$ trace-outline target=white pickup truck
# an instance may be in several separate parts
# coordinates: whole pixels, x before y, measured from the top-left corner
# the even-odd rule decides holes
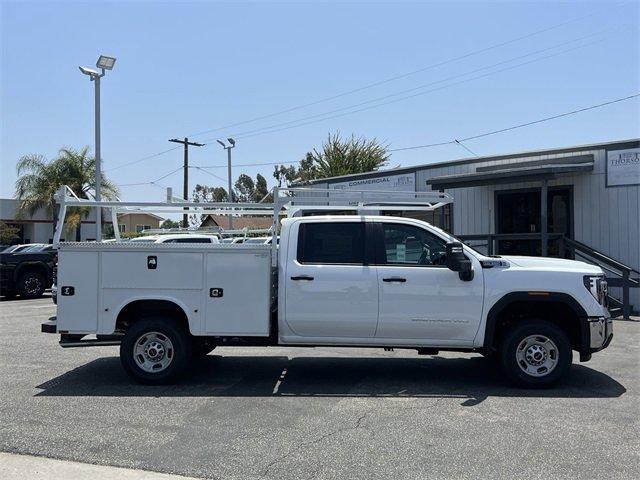
[[[42,325],[43,332],[60,334],[62,347],[94,345],[119,345],[122,367],[135,379],[146,384],[165,383],[176,380],[192,361],[219,346],[324,346],[406,348],[428,355],[443,351],[476,352],[497,358],[507,378],[522,387],[548,386],[569,372],[574,349],[582,362],[590,359],[592,353],[607,347],[612,338],[612,323],[606,306],[607,288],[602,269],[586,263],[561,259],[525,257],[488,257],[458,242],[455,238],[425,222],[407,218],[370,215],[320,215],[282,219],[279,247],[272,245],[205,244],[60,243],[59,254],[57,317]]]

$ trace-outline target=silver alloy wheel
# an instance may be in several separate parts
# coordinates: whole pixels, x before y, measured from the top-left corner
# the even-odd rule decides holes
[[[174,348],[172,342],[167,336],[159,332],[153,331],[142,334],[136,341],[134,347],[134,360],[139,367],[146,372],[151,373],[158,373],[165,370],[172,363],[174,356]]]
[[[34,294],[38,292],[41,288],[41,284],[40,279],[36,276],[31,276],[25,281],[24,286],[26,293],[30,294]]]
[[[543,335],[530,335],[522,340],[518,345],[516,352],[516,358],[519,368],[528,375],[535,377],[542,377],[551,373],[557,366],[559,359],[559,350],[555,343],[550,339]]]

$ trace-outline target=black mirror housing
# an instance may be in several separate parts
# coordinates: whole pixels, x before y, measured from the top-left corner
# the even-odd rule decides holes
[[[451,270],[459,273],[460,279],[467,281],[471,280],[473,276],[471,261],[464,256],[464,250],[461,242],[449,242],[446,246],[446,266]]]

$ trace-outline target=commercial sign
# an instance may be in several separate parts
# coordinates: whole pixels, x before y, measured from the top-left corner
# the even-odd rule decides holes
[[[607,151],[606,184],[607,187],[615,186],[634,185],[640,185],[640,148],[632,148],[634,149],[614,150]]]
[[[410,192],[415,192],[415,173],[405,174],[379,176],[329,184],[328,189],[345,190],[385,191]]]

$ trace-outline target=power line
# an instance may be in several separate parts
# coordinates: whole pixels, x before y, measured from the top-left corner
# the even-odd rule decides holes
[[[144,161],[153,158],[160,156],[175,150],[179,149],[181,147],[175,147],[150,155],[141,158],[133,161],[121,164],[111,168],[104,170],[107,171],[112,171]]]
[[[337,115],[326,118],[321,118],[335,113],[360,107],[366,105],[420,90],[428,87],[434,85],[470,75],[485,70],[489,69],[558,48],[600,34],[607,28],[602,31],[581,37],[549,47],[518,56],[489,65],[485,66],[439,80],[379,97],[355,104],[292,120],[256,129],[238,133],[231,135],[237,138],[249,138],[258,134],[279,132],[287,129],[278,127],[291,126],[288,128],[296,128],[298,123],[313,119],[319,119],[316,121],[321,121],[338,117],[343,115]],[[347,115],[374,108],[435,91],[438,89],[430,90],[413,95],[402,97],[396,100],[375,105],[368,108],[342,114]],[[588,46],[597,42],[592,42],[547,56],[540,57],[531,61],[541,61],[570,51]],[[478,76],[467,80],[469,81],[498,73],[511,68],[504,69],[495,71],[483,76]],[[526,62],[513,66],[514,68],[528,64]],[[304,125],[316,122],[308,122],[303,124]],[[211,138],[204,141],[210,141],[215,139]]]
[[[205,130],[194,135],[225,129],[282,114],[341,97],[367,89],[424,71],[463,59],[513,43],[556,29],[567,24],[575,22],[594,15],[599,8],[583,16],[574,18],[540,30],[474,51],[403,74],[363,86],[356,89],[345,92],[307,104],[301,105],[260,117],[236,123],[210,130]],[[106,171],[112,171],[132,165],[154,158],[164,155],[179,148],[176,147],[171,149],[161,151],[105,170]],[[617,9],[631,2],[627,1],[616,5]],[[339,115],[318,120],[319,121],[328,120],[343,115]],[[347,115],[358,112],[363,110],[356,111],[342,114]],[[275,133],[282,130],[277,130],[272,132],[264,132],[267,133]],[[265,129],[274,127],[262,127]],[[297,126],[293,126],[289,128],[295,128]],[[298,126],[307,125],[307,123]],[[373,101],[365,102],[370,103]]]
[[[456,139],[454,142],[461,147],[476,157],[480,158],[478,157],[480,156],[466,146],[460,141]]]
[[[477,157],[478,155],[461,143],[468,141],[493,135],[557,119],[584,112],[629,100],[639,97],[640,93],[635,94],[582,108],[532,121],[463,138],[413,146],[397,148],[388,150],[390,153],[409,150],[429,148],[457,144]],[[188,168],[195,168],[207,174],[224,182],[227,180],[207,170],[221,168],[226,168],[226,165],[207,165],[197,166],[193,165]],[[298,161],[292,161],[290,162],[265,162],[238,164],[237,167],[244,167],[265,166],[294,164]],[[146,185],[155,184],[159,181],[173,174],[183,168],[179,167],[153,181],[118,185],[119,187]]]
[[[425,66],[412,71],[393,76],[382,80],[376,81],[354,89],[349,90],[311,102],[295,106],[246,120],[206,130],[191,134],[190,136],[196,136],[208,133],[219,131],[281,115],[340,98],[398,80],[403,79],[416,74],[452,63],[499,48],[533,37],[589,17],[599,11],[604,7],[598,7],[585,15],[564,21],[554,25],[536,31],[476,50],[448,59]],[[615,7],[619,8],[630,2],[622,2]]]
[[[256,133],[248,135],[237,135],[235,138],[243,139],[273,133],[275,133],[316,123],[365,111],[406,100],[412,98],[466,83],[527,65],[561,55],[598,42],[591,42],[590,44],[584,45],[521,63],[500,69],[480,75],[456,82],[448,84],[421,92],[362,108],[342,113],[289,126]]]
[[[455,139],[447,142],[443,142],[428,144],[392,149],[388,152],[395,152],[409,150],[426,148],[445,145],[456,144],[501,133],[537,124],[556,119],[576,114],[595,109],[632,99],[640,96],[640,92],[635,94],[613,100],[567,112],[520,124],[463,138],[456,140]]]

